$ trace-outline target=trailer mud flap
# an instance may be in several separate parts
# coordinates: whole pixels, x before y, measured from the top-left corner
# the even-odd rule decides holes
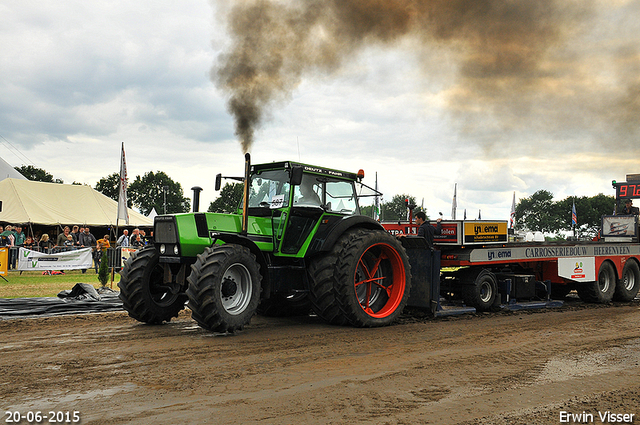
[[[597,280],[596,278],[595,257],[577,257],[573,258],[558,258],[558,276],[577,282],[592,282]]]

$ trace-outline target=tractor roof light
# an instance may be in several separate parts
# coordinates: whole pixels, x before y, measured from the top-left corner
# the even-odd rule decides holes
[[[357,178],[360,180],[362,180],[365,176],[364,170],[360,169],[357,174]]]

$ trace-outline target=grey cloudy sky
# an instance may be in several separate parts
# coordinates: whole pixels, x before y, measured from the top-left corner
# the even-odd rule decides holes
[[[365,182],[373,186],[376,171],[385,200],[404,192],[423,200],[431,217],[441,211],[449,218],[454,184],[458,185],[458,218],[465,208],[470,219],[482,211],[482,219],[507,219],[514,190],[518,199],[541,189],[551,190],[558,200],[573,195],[613,194],[611,180],[623,180],[626,173],[638,173],[640,90],[640,1],[622,0],[553,1],[461,0],[398,0],[214,1],[196,0],[140,2],[26,1],[9,0],[0,4],[2,68],[0,82],[0,155],[12,165],[33,164],[66,181],[91,184],[119,169],[120,142],[125,143],[130,179],[149,171],[163,171],[180,183],[188,197],[192,186],[202,185],[201,210],[214,199],[213,178],[217,172],[233,175],[242,173],[243,149],[236,133],[238,114],[227,107],[227,101],[257,94],[260,119],[251,129],[250,152],[255,163],[289,159],[351,171],[366,170]],[[237,78],[249,68],[250,76]]]

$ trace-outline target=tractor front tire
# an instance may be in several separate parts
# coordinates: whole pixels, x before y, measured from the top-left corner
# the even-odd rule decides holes
[[[383,230],[373,230],[352,233],[338,256],[336,267],[335,291],[337,295],[336,300],[350,324],[356,327],[376,327],[389,325],[402,313],[409,297],[411,285],[410,265],[406,252],[398,240]]]
[[[197,259],[188,278],[189,285],[187,291],[189,301],[188,305],[192,312],[192,318],[203,328],[214,332],[231,333],[242,330],[256,312],[260,297],[261,283],[260,267],[255,257],[247,247],[235,244],[225,244],[207,248]]]
[[[168,322],[183,309],[187,300],[187,296],[176,283],[164,283],[164,268],[159,263],[159,255],[155,247],[147,247],[132,254],[125,264],[121,272],[121,278],[118,284],[120,291],[119,297],[122,301],[124,308],[133,319],[150,324],[160,324],[164,322]]]

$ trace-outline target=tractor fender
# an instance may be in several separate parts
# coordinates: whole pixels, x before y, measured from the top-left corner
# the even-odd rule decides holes
[[[345,217],[332,216],[327,217],[327,223],[321,223],[309,246],[307,252],[307,256],[312,256],[319,253],[330,251],[337,241],[339,237],[352,228],[361,228],[373,230],[384,230],[383,226],[375,220],[369,217],[360,215]]]
[[[235,244],[247,247],[256,258],[256,260],[260,266],[260,272],[262,276],[262,286],[268,288],[270,284],[269,280],[268,263],[263,252],[258,247],[254,241],[250,237],[239,234],[229,233],[219,233],[212,235],[214,244],[217,241],[221,241],[227,244]]]

